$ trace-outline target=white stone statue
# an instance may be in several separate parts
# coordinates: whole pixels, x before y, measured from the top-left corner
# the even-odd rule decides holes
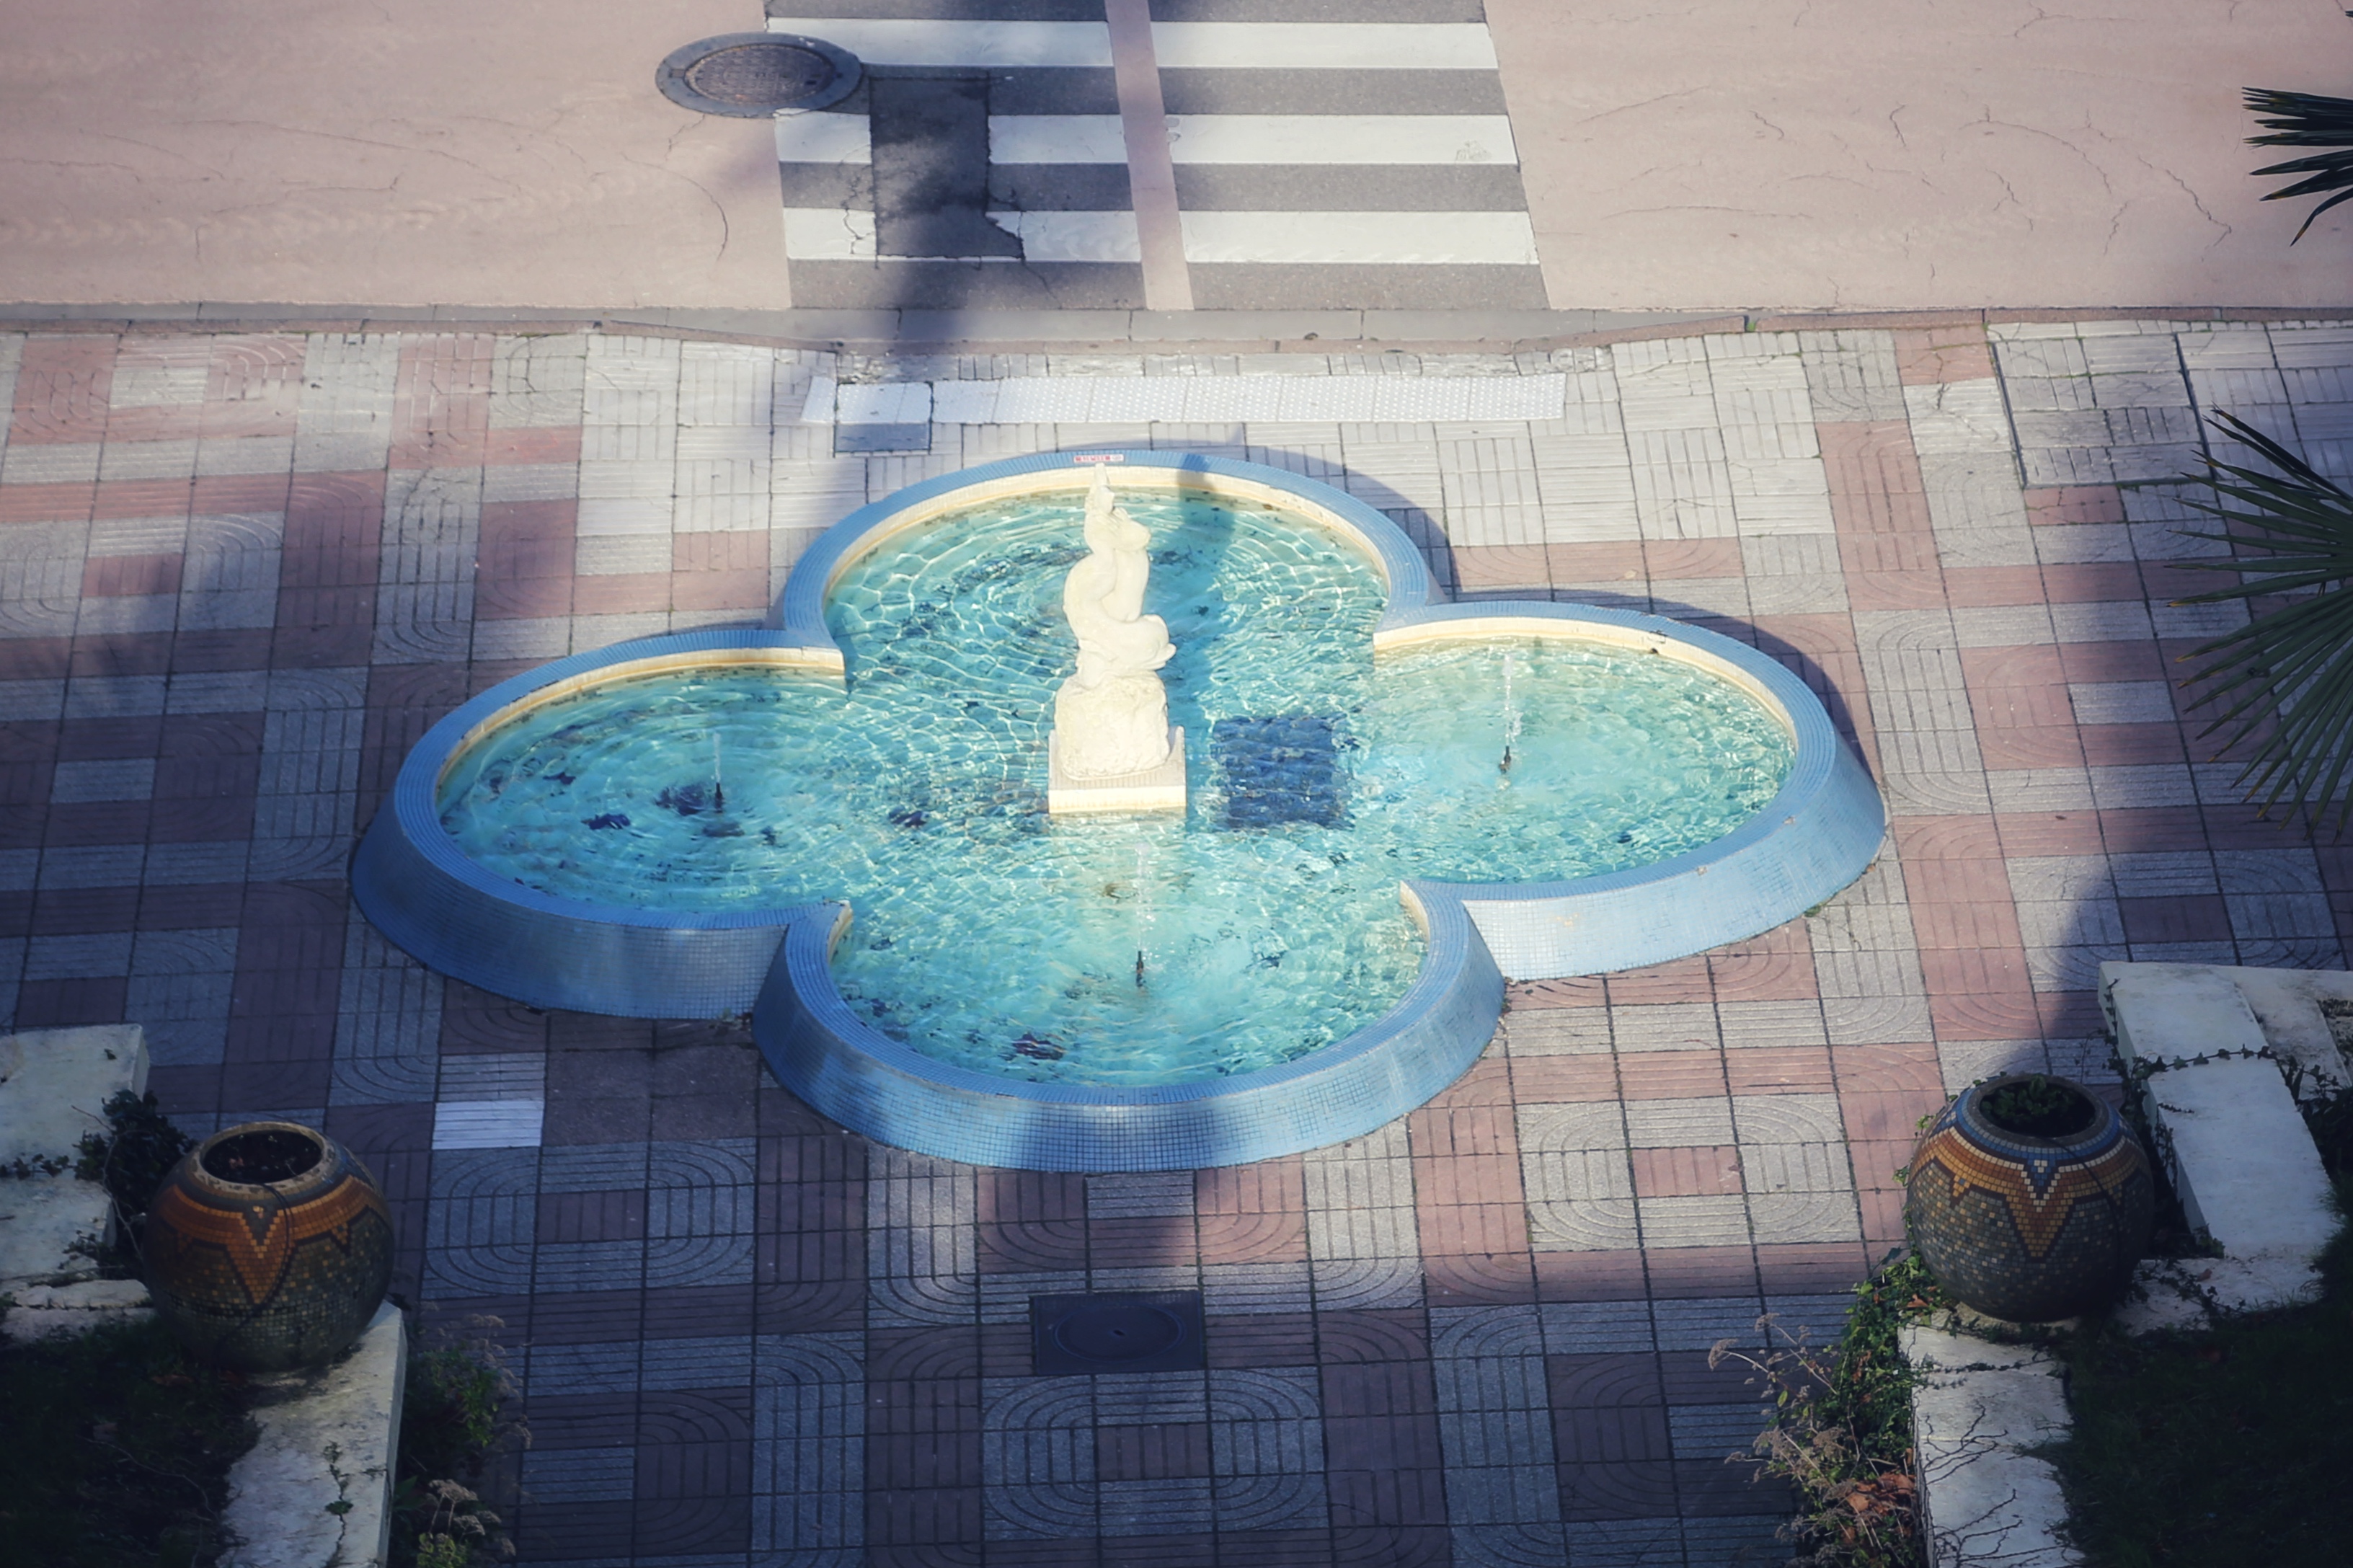
[[[1057,690],[1053,756],[1064,778],[1075,782],[1142,773],[1162,766],[1173,754],[1166,694],[1156,672],[1175,653],[1163,619],[1141,613],[1149,569],[1148,531],[1115,503],[1104,469],[1097,468],[1087,497],[1084,532],[1090,553],[1068,574],[1062,603],[1080,648],[1077,672]]]

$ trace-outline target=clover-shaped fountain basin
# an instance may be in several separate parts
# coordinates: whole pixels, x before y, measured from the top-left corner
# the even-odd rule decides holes
[[[1078,543],[1080,467],[1069,457],[1018,460],[930,482],[846,519],[797,567],[776,632],[690,633],[565,659],[477,699],[421,742],[354,868],[361,902],[390,936],[438,969],[536,1004],[643,1016],[703,1016],[755,1002],[755,1031],[781,1078],[821,1110],[882,1140],[976,1163],[1081,1170],[1192,1166],[1264,1157],[1363,1132],[1436,1093],[1478,1055],[1499,1010],[1503,973],[1531,977],[1645,964],[1754,933],[1828,896],[1868,863],[1883,826],[1877,796],[1802,683],[1742,644],[1651,616],[1548,605],[1432,605],[1419,557],[1387,520],[1335,490],[1272,468],[1167,454],[1124,453],[1120,500],[1152,534],[1151,604],[1179,651],[1163,669],[1171,720],[1191,737],[1183,814],[1050,817],[1045,810],[1047,732],[1074,653],[1060,599]]]

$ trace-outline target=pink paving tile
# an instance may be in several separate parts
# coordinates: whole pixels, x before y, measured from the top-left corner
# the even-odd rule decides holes
[[[581,431],[579,426],[557,427],[505,427],[486,429],[482,441],[482,462],[491,465],[572,465],[580,462]]]
[[[1433,1112],[1445,1112],[1477,1108],[1509,1107],[1513,1101],[1508,1062],[1500,1058],[1482,1058],[1430,1103],[1426,1109]]]
[[[2014,858],[2100,854],[2105,849],[2098,814],[2089,811],[2068,813],[2026,813],[1997,815],[1996,824],[2004,855]]]
[[[201,434],[209,440],[288,436],[294,433],[307,345],[300,337],[238,336],[214,340],[201,418]]]
[[[1649,1293],[1642,1252],[1629,1249],[1592,1252],[1537,1252],[1533,1257],[1540,1300],[1550,1301],[1640,1300]]]
[[[1714,993],[1718,1001],[1810,1000],[1819,994],[1810,940],[1801,918],[1750,941],[1707,954]]]
[[[1991,377],[1995,373],[1991,350],[1982,326],[1971,324],[1894,332],[1899,379],[1905,385],[1939,384]]]
[[[2046,602],[2041,568],[2032,566],[1947,567],[1944,574],[1948,604],[1956,607],[2036,605]]]
[[[1651,1296],[1661,1299],[1717,1299],[1728,1297],[1754,1297],[1758,1293],[1757,1268],[1753,1247],[1654,1247],[1646,1250]]]
[[[2105,1023],[2096,993],[2090,991],[2038,992],[2036,998],[2041,1033],[2051,1038],[2089,1038],[2105,1034]]]
[[[485,461],[488,436],[488,412],[495,339],[484,334],[409,336],[403,339],[395,384],[390,468],[399,468],[474,466]]]
[[[1586,583],[1642,578],[1647,572],[1643,545],[1638,540],[1549,544],[1545,547],[1551,580],[1556,583]]]
[[[1507,988],[1507,1004],[1511,1009],[1604,1006],[1607,1002],[1604,981],[1599,976],[1574,976],[1553,980],[1512,982]]]
[[[1953,816],[1896,817],[1890,826],[1904,860],[1941,860],[2000,859],[2000,848],[1991,816],[1957,815]]]
[[[95,483],[0,484],[0,523],[88,521],[91,516],[96,489]]]
[[[1649,578],[1662,580],[1733,577],[1741,576],[1745,569],[1737,540],[1651,541],[1642,545]]]
[[[1192,1221],[1187,1216],[1151,1216],[1090,1220],[1085,1226],[1084,1263],[1094,1268],[1189,1268],[1202,1258]],[[1250,1262],[1293,1259],[1293,1253],[1279,1246],[1282,1216],[1250,1216],[1274,1233],[1275,1245],[1256,1252],[1247,1247],[1238,1249],[1244,1256],[1221,1256],[1214,1261]],[[1303,1237],[1294,1256],[1304,1258]],[[984,1244],[987,1246],[988,1227],[983,1226]],[[1024,1267],[1047,1267],[1041,1263]]]
[[[1431,1306],[1449,1306],[1520,1304],[1536,1300],[1535,1278],[1526,1245],[1524,1218],[1520,1213],[1496,1205],[1473,1210],[1449,1211],[1449,1218],[1461,1227],[1459,1233],[1465,1244],[1493,1243],[1500,1249],[1493,1252],[1426,1252],[1423,1260],[1425,1290]]]
[[[585,615],[636,613],[670,608],[671,574],[622,574],[575,576],[572,584],[575,614]]]
[[[2110,854],[2202,850],[2210,846],[2210,831],[2221,823],[2211,824],[2196,806],[2111,809],[2097,814],[2105,847]],[[2275,843],[2279,836],[2277,828],[2263,829],[2264,843]]]
[[[2044,596],[2050,604],[2142,601],[2146,594],[2137,564],[2128,562],[2097,562],[2094,563],[2049,563],[2042,567]]]
[[[1888,1189],[1866,1188],[1858,1190],[1857,1198],[1866,1246],[1873,1249],[1892,1246],[1903,1241],[1906,1236],[1904,1211],[1905,1192],[1899,1187]]]
[[[1728,1092],[1735,1095],[1830,1092],[1836,1087],[1831,1053],[1827,1047],[1802,1046],[1736,1048],[1725,1052]]]
[[[280,512],[287,510],[294,476],[288,473],[195,477],[190,493],[190,509],[198,515]]]
[[[1855,613],[1943,608],[1948,601],[1941,573],[1928,571],[1875,571],[1849,568],[1846,580],[1850,605]]]
[[[1631,1152],[1632,1178],[1637,1197],[1648,1198],[1725,1194],[1744,1192],[1741,1163],[1737,1147],[1727,1145],[1636,1149]]]
[[[1762,1289],[1767,1297],[1790,1294],[1824,1294],[1842,1292],[1869,1276],[1874,1254],[1860,1242],[1819,1244],[1760,1244],[1755,1248]]]
[[[1850,595],[1863,590],[1869,578],[1915,579],[1919,584],[1941,586],[1945,578],[1933,534],[1924,531],[1845,532],[1837,539],[1841,569],[1848,577]],[[1897,580],[1886,591],[1890,596],[1908,596],[1916,591],[1916,584]]]
[[[1941,1103],[1942,1089],[1941,1072],[1935,1045],[1924,1041],[1888,1045],[1841,1046],[1832,1047],[1833,1066],[1839,1077],[1841,1094],[1849,1091],[1937,1096]]]
[[[128,981],[120,977],[29,981],[23,984],[19,991],[15,1019],[16,1028],[28,1029],[123,1022]]]
[[[96,487],[92,505],[92,517],[101,519],[132,519],[187,516],[190,512],[194,481],[183,479],[102,481]]]
[[[1517,1058],[1511,1062],[1514,1102],[1522,1105],[1556,1103],[1600,1103],[1619,1099],[1615,1057],[1605,1054]]]
[[[1306,1255],[1303,1160],[1295,1158],[1198,1172],[1195,1179],[1198,1248],[1204,1262],[1233,1263],[1304,1260]]]
[[[19,680],[64,678],[68,671],[72,639],[65,637],[0,639],[0,680]]]
[[[1623,1052],[1618,1054],[1622,1098],[1628,1100],[1641,1100],[1722,1096],[1727,1092],[1723,1052],[1712,1049]]]
[[[124,395],[126,380],[142,373],[161,373],[167,375],[191,374],[207,380],[212,350],[209,339],[193,336],[148,336],[123,340],[114,363],[112,394],[117,399]],[[201,396],[187,402],[118,404],[110,410],[107,436],[110,444],[192,438],[199,434],[202,407]]]
[[[1454,546],[1451,551],[1457,589],[1467,594],[1504,588],[1539,590],[1549,589],[1550,571],[1543,546]]]
[[[1972,710],[1980,728],[2071,727],[2074,721],[2063,658],[2056,645],[1961,648],[1960,660],[1972,701]]]
[[[2138,723],[2135,724],[2085,724],[2079,731],[2085,762],[2092,766],[2122,766],[2210,760],[2210,752],[2201,747],[2193,753],[2179,723]]]
[[[1606,977],[1607,991],[1612,1006],[1690,1000],[1708,994],[1709,980],[1705,955],[1698,955],[1646,969],[1613,973]]]
[[[2029,523],[2040,526],[2119,523],[2126,520],[2119,489],[2113,485],[2029,488],[2023,491]]]
[[[2168,660],[2158,643],[2147,640],[2113,640],[2056,644],[2064,679],[2073,681],[2158,680],[2177,679],[2181,672]]]
[[[2042,1030],[2042,1014],[2028,986],[2022,956],[1990,958],[1981,966],[1962,966],[1957,989],[1940,989],[1936,978],[1929,983],[1931,1018],[1938,1038],[1947,1040],[2003,1040],[2036,1037]],[[1972,971],[1986,979],[1982,988],[1970,988]],[[1924,954],[1924,970],[1931,967]]]
[[[2011,770],[2083,766],[2085,763],[2085,750],[2074,728],[2005,728],[1981,727],[1978,736],[1981,760],[1989,770]]]
[[[670,593],[671,606],[677,611],[762,611],[768,605],[768,574],[764,570],[751,571],[673,574]]]
[[[8,439],[15,445],[99,442],[105,437],[118,340],[106,334],[33,336],[26,343],[18,370]]]
[[[1817,426],[1829,487],[1833,523],[1841,538],[1903,534],[1929,536],[1933,533],[1925,489],[1906,420],[1820,423]]]

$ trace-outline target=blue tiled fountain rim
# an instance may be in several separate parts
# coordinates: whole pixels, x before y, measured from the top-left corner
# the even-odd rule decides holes
[[[926,479],[854,510],[816,541],[793,571],[768,629],[715,629],[641,638],[557,659],[489,688],[434,725],[406,758],[388,802],[354,858],[353,893],[380,929],[427,966],[533,1005],[638,1016],[706,1016],[761,1003],[758,1030],[781,1078],[826,1112],[883,1141],[966,1162],[1064,1169],[1182,1168],[1266,1158],[1363,1133],[1424,1101],[1477,1058],[1501,1007],[1502,973],[1530,979],[1642,966],[1755,935],[1834,893],[1870,862],[1884,828],[1880,797],[1812,691],[1776,660],[1728,637],[1656,616],[1614,608],[1504,600],[1438,605],[1421,555],[1390,519],[1340,489],[1280,468],[1198,454],[1094,449],[1018,458]],[[1104,1088],[999,1078],[930,1058],[859,1020],[824,967],[843,906],[829,902],[731,911],[662,911],[558,897],[500,878],[464,855],[438,822],[438,780],[461,743],[506,708],[561,682],[651,659],[749,651],[800,652],[840,659],[822,616],[831,583],[909,510],[983,485],[1110,461],[1117,472],[1234,479],[1290,494],[1350,530],[1387,578],[1390,595],[1374,637],[1454,622],[1494,624],[1472,635],[1560,635],[1582,625],[1680,645],[1728,664],[1766,693],[1793,733],[1793,766],[1772,803],[1724,837],[1665,860],[1584,879],[1524,885],[1408,881],[1430,943],[1420,973],[1390,1013],[1341,1041],[1292,1062],[1233,1077],[1166,1086]],[[1076,1118],[1061,1133],[1030,1127],[1013,1149],[1003,1130],[981,1126],[991,1105]],[[1188,1107],[1204,1113],[1198,1128],[1168,1127],[1144,1164],[1121,1158],[1122,1142]],[[1354,1109],[1318,1116],[1318,1081],[1355,1079]],[[778,1001],[793,1015],[789,1047],[767,1025]],[[1665,909],[1649,926],[1595,914]],[[1702,897],[1698,879],[1717,867],[1729,872]],[[1269,1100],[1291,1102],[1286,1116],[1261,1114]]]

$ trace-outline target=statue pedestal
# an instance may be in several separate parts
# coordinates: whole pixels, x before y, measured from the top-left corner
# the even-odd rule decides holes
[[[1170,754],[1160,765],[1142,772],[1081,780],[1069,779],[1062,770],[1056,735],[1049,736],[1050,774],[1048,799],[1050,816],[1092,813],[1136,814],[1166,811],[1183,812],[1187,805],[1183,728],[1169,728]]]

